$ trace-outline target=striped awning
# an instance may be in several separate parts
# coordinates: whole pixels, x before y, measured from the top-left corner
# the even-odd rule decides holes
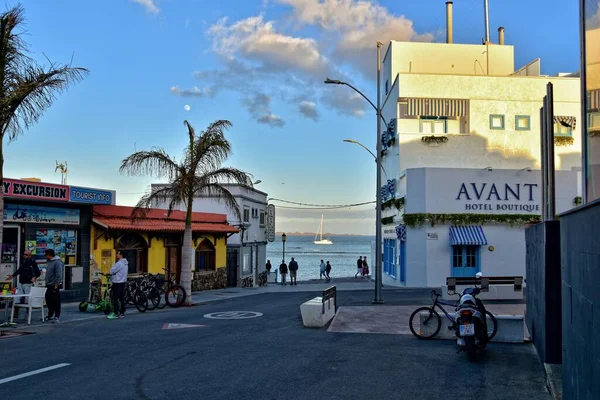
[[[570,128],[575,129],[576,121],[576,117],[570,116],[554,116],[554,122],[557,123],[567,126],[572,127]]]
[[[487,245],[487,239],[485,235],[481,226],[450,226],[449,233],[450,245],[477,245],[481,246],[483,245]]]
[[[468,100],[462,99],[447,99],[425,98],[410,98],[406,100],[408,101],[407,115],[414,116],[427,116],[450,117],[466,117],[468,112]]]
[[[598,89],[594,89],[596,90],[591,90],[586,92],[587,102],[587,112],[595,112],[599,110],[600,110],[600,90]]]

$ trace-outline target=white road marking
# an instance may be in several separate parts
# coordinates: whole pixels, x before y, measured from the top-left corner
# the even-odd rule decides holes
[[[0,380],[0,385],[3,384],[13,381],[42,373],[56,369],[64,367],[71,365],[67,363],[60,363],[62,364],[58,364],[44,368],[25,373],[10,377],[6,378]]]

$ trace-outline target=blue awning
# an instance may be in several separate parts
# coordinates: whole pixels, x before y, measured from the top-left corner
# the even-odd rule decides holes
[[[487,239],[485,235],[481,226],[451,226],[449,231],[450,245],[487,245]]]

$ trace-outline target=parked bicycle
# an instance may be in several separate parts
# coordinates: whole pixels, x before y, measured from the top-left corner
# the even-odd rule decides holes
[[[182,286],[176,284],[175,279],[171,274],[170,269],[163,268],[164,271],[166,271],[167,275],[166,279],[161,287],[164,291],[166,304],[172,307],[177,307],[181,306],[184,302],[187,296],[186,292]]]
[[[145,312],[148,308],[148,300],[147,296],[140,286],[139,278],[134,279],[129,279],[126,284],[125,291],[125,300],[127,304],[133,305],[137,308],[139,312]]]
[[[456,331],[456,323],[454,315],[447,312],[442,306],[451,306],[455,311],[458,306],[460,299],[454,302],[439,300],[440,295],[436,290],[432,290],[431,297],[434,305],[427,307],[421,307],[416,309],[410,317],[409,324],[410,329],[413,335],[420,339],[430,339],[436,336],[440,331],[442,327],[442,321],[440,315],[435,309],[437,307],[446,317],[450,323],[446,328],[451,331]],[[497,320],[487,309],[485,312],[487,322],[488,342],[496,335],[497,329]],[[423,313],[426,317],[421,315]]]

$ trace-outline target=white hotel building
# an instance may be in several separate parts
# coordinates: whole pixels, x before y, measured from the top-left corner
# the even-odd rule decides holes
[[[555,77],[541,76],[539,59],[518,70],[514,70],[514,47],[503,43],[504,31],[501,27],[498,44],[469,45],[446,43],[389,42],[382,64],[382,114],[388,125],[388,131],[380,135],[384,145],[383,203],[383,284],[413,287],[441,287],[450,276],[473,276],[478,270],[489,276],[525,276],[525,247],[524,224],[541,214],[540,133],[540,112],[548,81],[554,85],[556,195],[557,214],[573,207],[580,195],[581,135],[580,80],[575,74],[561,74]]]

